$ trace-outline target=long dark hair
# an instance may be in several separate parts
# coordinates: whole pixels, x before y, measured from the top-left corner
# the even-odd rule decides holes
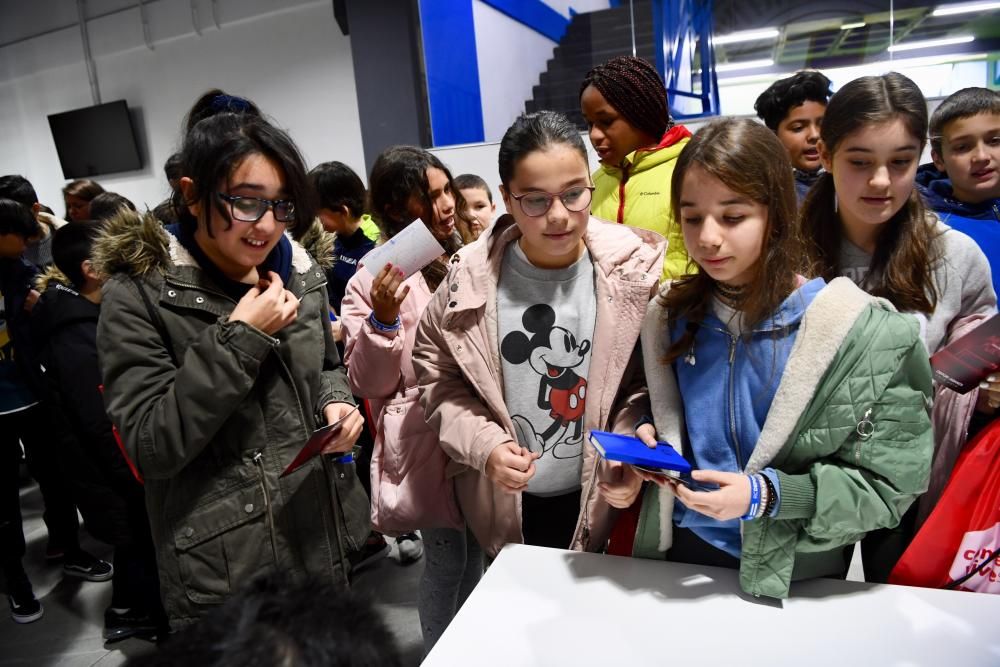
[[[262,155],[274,163],[284,176],[288,198],[295,203],[294,221],[287,223],[290,232],[297,238],[309,229],[315,214],[314,194],[307,178],[303,161],[297,148],[289,136],[260,117],[241,113],[221,113],[209,117],[197,123],[187,135],[181,152],[183,174],[194,182],[195,190],[194,201],[185,202],[191,204],[198,200],[206,216],[214,208],[231,226],[230,209],[216,194],[220,183],[226,182],[245,159],[254,154]],[[178,222],[193,232],[200,223],[185,205],[178,207]],[[211,226],[206,229],[211,236]]]
[[[888,299],[900,310],[930,313],[935,309],[938,295],[932,276],[932,266],[938,260],[933,222],[927,215],[921,199],[915,187],[905,204],[880,230],[868,276],[861,286],[871,294]],[[885,75],[861,77],[846,84],[830,99],[820,131],[825,151],[833,156],[848,135],[870,125],[877,125],[899,119],[923,149],[926,143],[928,124],[926,101],[914,82],[899,73],[891,72]],[[843,237],[842,224],[836,208],[836,192],[833,174],[825,172],[811,189],[800,212],[801,229],[817,272],[828,281],[841,275],[840,252]]]
[[[369,195],[371,202],[371,214],[379,226],[384,239],[388,240],[401,231],[412,221],[407,207],[412,198],[418,200],[421,206],[421,217],[428,225],[433,215],[433,204],[429,196],[427,170],[433,168],[441,170],[446,176],[455,201],[456,220],[464,204],[460,192],[455,186],[451,172],[435,155],[421,148],[410,146],[393,146],[382,152],[375,161],[369,179]],[[433,292],[447,275],[447,265],[435,260],[422,269],[422,274]],[[462,236],[457,232],[441,243],[449,257],[462,247]]]
[[[720,181],[729,189],[767,207],[767,220],[760,255],[756,263],[753,277],[746,287],[740,306],[745,324],[751,328],[773,314],[796,286],[797,276],[803,270],[804,254],[796,223],[796,199],[791,165],[787,153],[775,135],[761,124],[748,119],[723,118],[702,127],[692,138],[679,155],[671,181],[671,206],[674,218],[681,221],[680,206],[684,178],[690,168],[697,166]],[[699,325],[709,310],[716,283],[706,272],[689,273],[675,282],[665,297],[658,297],[668,313],[666,322],[671,329],[680,318],[687,321],[685,333],[667,350],[665,362],[672,362],[690,348]]]

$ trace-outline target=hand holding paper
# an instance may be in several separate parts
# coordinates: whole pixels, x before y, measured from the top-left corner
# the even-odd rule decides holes
[[[302,449],[282,473],[281,477],[288,475],[319,454],[336,453],[346,453],[352,450],[353,445],[360,434],[364,421],[358,410],[358,406],[344,403],[330,403],[324,410],[324,415],[328,421],[327,425],[316,430]]]
[[[412,275],[445,253],[444,249],[421,220],[416,219],[400,232],[372,250],[362,260],[363,265],[371,275],[376,276],[389,264],[403,273],[404,280]]]

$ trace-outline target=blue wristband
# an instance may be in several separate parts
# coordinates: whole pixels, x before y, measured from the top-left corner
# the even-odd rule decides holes
[[[394,323],[390,325],[380,322],[375,316],[373,311],[368,317],[368,321],[371,326],[378,331],[385,333],[390,333],[398,331],[401,327],[401,318],[397,315]]]
[[[755,519],[760,505],[761,495],[760,481],[758,480],[756,475],[749,475],[748,478],[750,485],[751,494],[750,503],[747,513],[739,518],[743,521],[747,521]]]

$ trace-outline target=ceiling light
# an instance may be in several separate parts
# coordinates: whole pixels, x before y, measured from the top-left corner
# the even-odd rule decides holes
[[[887,49],[890,53],[952,45],[972,42],[975,38],[971,35],[965,35],[949,38],[919,41],[892,45]]]
[[[725,72],[748,69],[774,66],[774,59],[761,59],[759,60],[751,60],[738,62],[727,63],[715,66],[716,72]]]
[[[757,41],[776,38],[781,32],[776,28],[766,28],[764,29],[750,30],[731,33],[725,35],[715,36],[713,40],[714,45],[722,45],[742,42]]]
[[[840,26],[840,30],[849,30],[863,28],[868,24],[864,21],[857,21],[859,22],[846,23]]]
[[[990,11],[1000,9],[1000,2],[973,2],[964,4],[941,6],[937,8],[932,12],[932,16],[937,17],[955,15],[965,13]]]

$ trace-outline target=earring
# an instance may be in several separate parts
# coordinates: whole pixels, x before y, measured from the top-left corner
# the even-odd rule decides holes
[[[836,192],[834,193],[833,202],[833,209],[835,213],[840,211],[839,210],[839,200]]]

